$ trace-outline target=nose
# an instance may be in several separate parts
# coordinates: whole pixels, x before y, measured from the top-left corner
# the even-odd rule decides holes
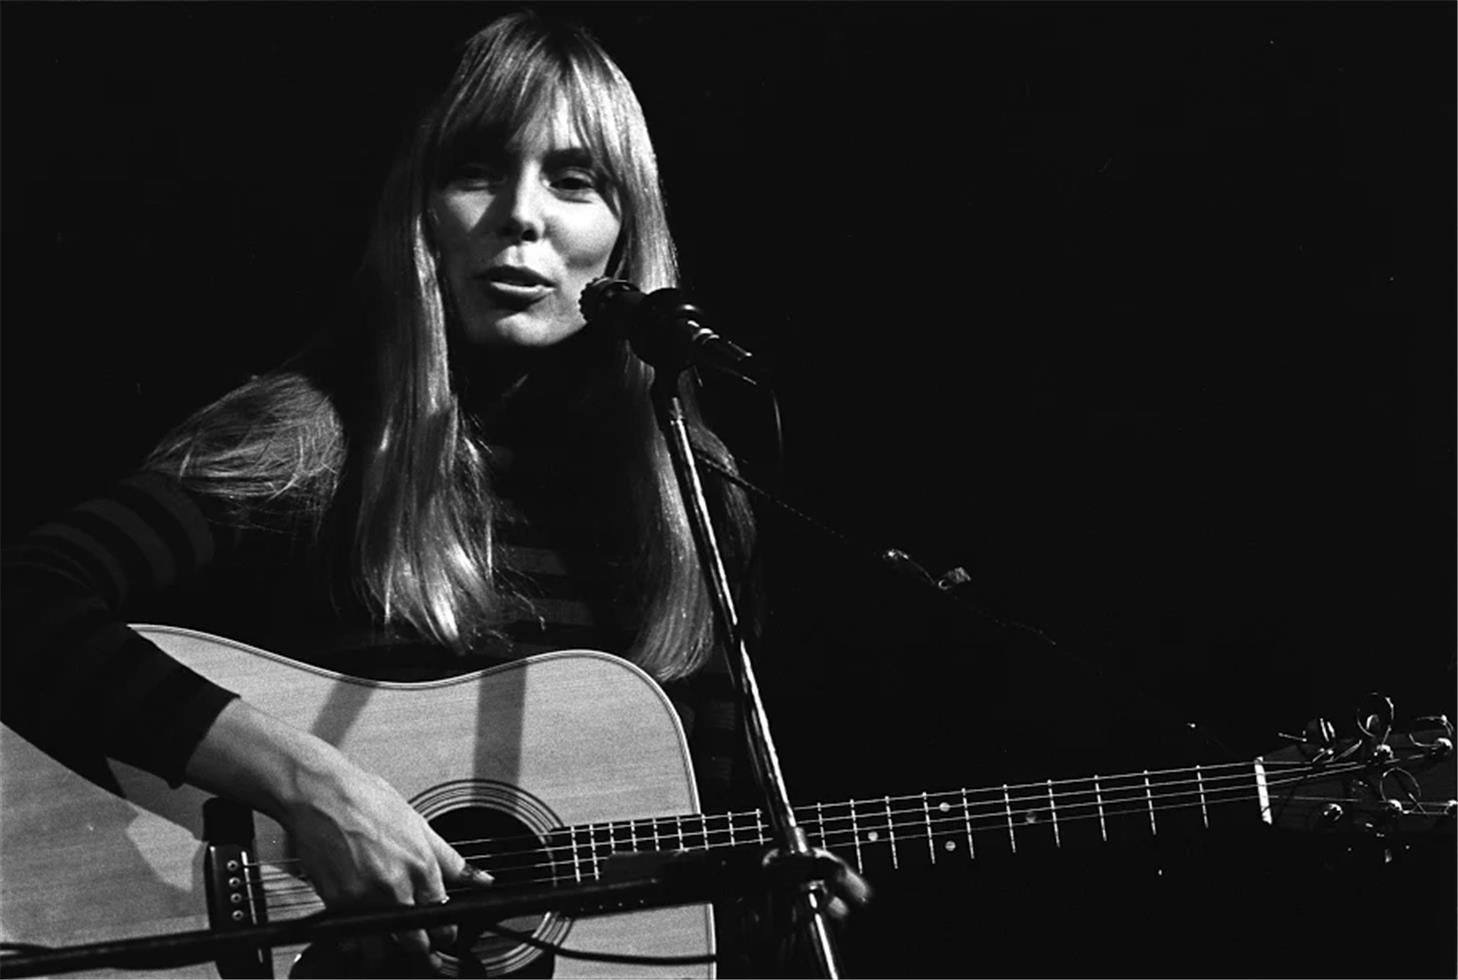
[[[545,189],[528,167],[520,168],[503,186],[497,201],[499,212],[498,234],[512,241],[533,241],[541,238],[545,221],[543,196]]]

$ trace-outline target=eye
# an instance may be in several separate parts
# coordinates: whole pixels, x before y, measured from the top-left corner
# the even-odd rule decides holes
[[[481,162],[467,162],[459,165],[453,169],[449,182],[453,185],[469,189],[497,187],[504,178],[503,168],[489,163]]]
[[[600,194],[605,184],[605,177],[592,168],[572,166],[560,168],[551,174],[549,178],[552,187],[560,192],[573,196],[586,196]]]

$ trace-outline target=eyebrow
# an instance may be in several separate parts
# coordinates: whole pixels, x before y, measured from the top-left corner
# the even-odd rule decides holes
[[[593,167],[597,165],[597,160],[589,148],[582,146],[573,146],[551,150],[546,153],[543,158],[545,164],[549,166],[572,166]]]

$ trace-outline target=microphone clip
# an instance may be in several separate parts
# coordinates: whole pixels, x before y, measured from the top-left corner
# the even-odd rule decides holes
[[[599,277],[584,287],[579,306],[588,323],[603,325],[628,340],[635,354],[657,370],[677,373],[694,366],[725,372],[757,385],[768,385],[767,371],[749,352],[718,334],[703,323],[707,316],[677,288],[664,288],[646,294],[627,281]]]

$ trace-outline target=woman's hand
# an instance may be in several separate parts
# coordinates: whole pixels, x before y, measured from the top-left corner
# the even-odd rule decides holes
[[[812,853],[817,858],[834,862],[834,870],[823,879],[828,895],[826,914],[835,921],[843,921],[848,917],[852,909],[864,907],[871,899],[871,889],[868,883],[842,859],[827,850],[815,848]]]
[[[438,904],[447,899],[449,886],[490,884],[490,876],[468,864],[387,781],[362,769],[325,741],[285,724],[237,699],[224,709],[190,759],[186,773],[189,783],[237,799],[274,818],[288,831],[307,877],[327,907],[346,907]],[[455,942],[454,926],[398,934],[396,938],[406,951],[425,957],[433,946],[443,950]]]
[[[303,777],[279,820],[289,832],[308,879],[328,907],[354,907],[440,904],[447,900],[449,887],[489,884],[490,876],[468,864],[384,779],[348,764]],[[407,952],[424,956],[433,948],[443,951],[455,943],[455,926],[444,926],[430,930],[396,934],[396,939]]]

